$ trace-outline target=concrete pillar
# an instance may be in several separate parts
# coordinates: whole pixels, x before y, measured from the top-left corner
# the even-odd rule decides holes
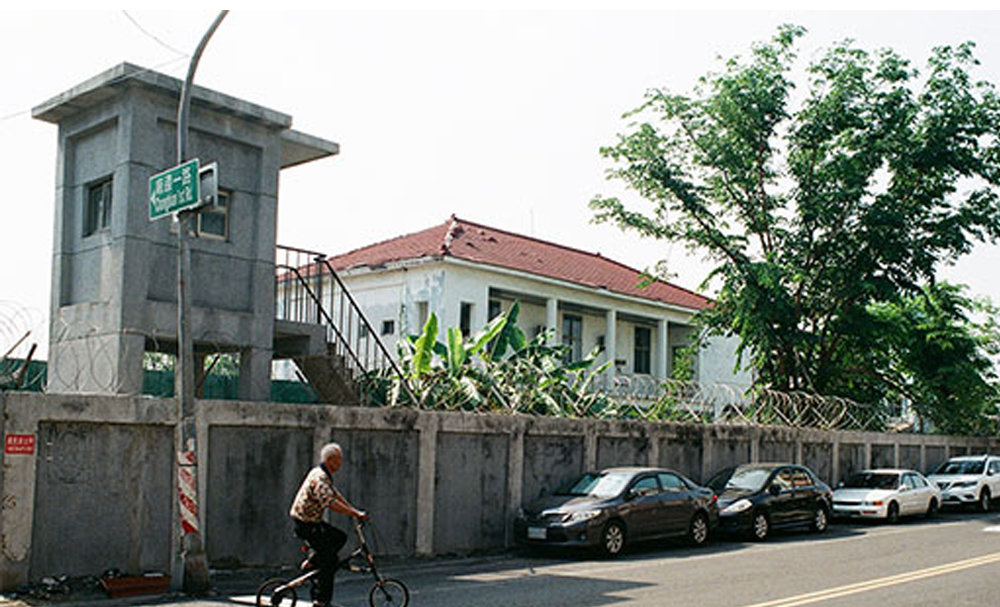
[[[588,471],[592,471],[597,469],[598,434],[597,429],[592,423],[586,427],[584,434],[584,470]]]
[[[872,468],[872,447],[871,438],[869,437],[865,439],[864,448],[865,455],[864,456],[864,468]]]
[[[893,446],[893,453],[894,461],[893,468],[900,468],[900,448],[899,439],[897,438]]]
[[[270,401],[271,373],[272,352],[268,349],[251,347],[240,349],[240,363],[238,389],[239,399],[245,401]]]
[[[548,298],[546,301],[546,329],[549,335],[549,345],[554,346],[559,343],[558,318],[558,300],[555,298]]]
[[[831,468],[831,483],[835,486],[840,480],[840,460],[839,456],[840,444],[839,435],[832,440],[831,457],[832,457]]]
[[[508,485],[507,490],[508,500],[508,513],[516,513],[521,508],[523,491],[524,459],[524,447],[525,425],[523,420],[516,420],[508,441]],[[506,521],[506,542],[508,546],[513,545],[514,541],[513,528],[513,516],[507,516]]]
[[[48,446],[36,442],[34,455],[22,454],[4,454],[3,461],[2,509],[0,507],[0,527],[3,531],[3,544],[0,553],[0,589],[10,591],[27,582],[30,568],[35,499],[36,465],[38,458],[49,455]],[[1,426],[5,437],[9,434],[29,434],[38,437],[38,421],[35,416],[19,407],[14,409],[6,396],[0,393],[0,402],[4,403]]]
[[[927,470],[926,455],[926,446],[925,439],[921,437],[920,449],[919,462],[920,469],[919,471],[923,474],[925,474]]]
[[[659,455],[660,437],[659,433],[647,428],[648,454],[648,465],[651,467],[659,467]]]
[[[423,556],[433,555],[434,543],[435,495],[435,478],[438,420],[438,416],[425,416],[418,421],[417,426],[419,433],[419,451],[417,497],[416,544],[416,554]]]
[[[705,425],[702,429],[702,466],[700,482],[704,483],[708,481],[713,473],[715,464],[713,460],[713,445],[714,439],[712,435],[712,427]]]
[[[605,350],[606,354],[606,360],[611,361],[606,373],[609,388],[614,386],[613,382],[616,372],[615,364],[616,354],[616,346],[617,338],[616,334],[617,322],[617,310],[611,309],[606,312]]]
[[[760,428],[752,428],[750,431],[751,438],[750,443],[750,463],[760,463],[760,454],[761,432]]]
[[[668,331],[669,329],[667,320],[662,319],[658,321],[655,376],[658,380],[662,381],[668,378],[668,359],[669,354]]]
[[[803,456],[804,447],[803,442],[799,440],[795,442],[795,463],[801,465],[804,463],[804,454]]]

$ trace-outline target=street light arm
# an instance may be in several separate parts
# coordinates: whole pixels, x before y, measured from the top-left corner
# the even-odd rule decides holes
[[[205,33],[191,58],[186,78],[183,84],[178,108],[177,129],[177,164],[181,164],[186,159],[187,125],[190,102],[191,91],[195,74],[202,54],[209,41],[221,23],[228,14],[229,10],[222,10]]]

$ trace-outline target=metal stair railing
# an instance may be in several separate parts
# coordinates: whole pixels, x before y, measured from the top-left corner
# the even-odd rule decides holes
[[[341,357],[353,375],[350,379],[356,383],[362,376],[388,370],[396,377],[413,402],[417,402],[408,381],[349,291],[323,254],[293,247],[277,246],[275,302],[275,311],[277,320],[321,324],[326,328],[327,342],[333,346],[335,354]]]

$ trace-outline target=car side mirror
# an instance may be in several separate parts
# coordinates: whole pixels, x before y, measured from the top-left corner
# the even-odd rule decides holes
[[[902,493],[902,492],[906,492],[909,491],[910,488],[908,486],[904,485],[898,488],[898,491]]]
[[[782,489],[779,485],[775,484],[771,484],[768,488],[768,490],[770,494],[775,496],[779,495],[782,491]]]
[[[845,482],[843,481],[841,481],[837,483],[836,487],[839,489],[845,487]]]

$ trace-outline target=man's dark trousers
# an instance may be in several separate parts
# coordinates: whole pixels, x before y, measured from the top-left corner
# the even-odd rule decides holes
[[[325,522],[318,522],[314,523],[295,520],[295,534],[307,543],[313,550],[315,554],[312,559],[313,564],[320,570],[313,598],[314,603],[327,604],[332,600],[334,575],[338,565],[338,553],[346,542],[347,538],[346,534]]]

